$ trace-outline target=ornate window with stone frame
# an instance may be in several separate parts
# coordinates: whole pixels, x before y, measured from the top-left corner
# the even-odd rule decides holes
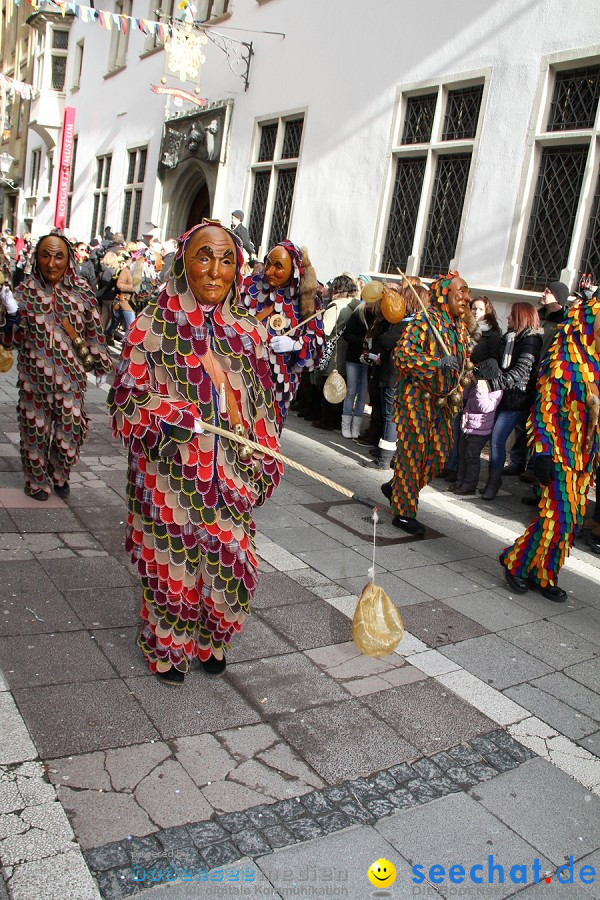
[[[378,241],[380,250],[376,266],[383,272],[396,273],[396,266],[408,273],[430,277],[448,269],[457,255],[464,209],[470,190],[472,161],[477,149],[487,94],[487,71],[466,74],[453,80],[437,80],[401,89],[394,131],[391,166],[384,201],[386,211]]]
[[[122,69],[127,65],[127,53],[129,40],[130,28],[126,30],[119,30],[113,25],[111,29],[111,37],[107,74],[109,75]],[[118,15],[132,16],[132,0],[115,0],[114,13]]]
[[[140,237],[139,228],[143,190],[148,152],[147,147],[128,150],[128,165],[126,185],[124,193],[124,204],[121,230],[126,240],[136,240]]]
[[[264,253],[275,244],[288,237],[294,196],[296,176],[300,159],[305,120],[304,111],[258,122],[255,137],[253,155],[254,160],[251,166],[250,213],[248,220],[248,229],[258,255]]]
[[[592,273],[597,284],[600,275],[600,55],[591,56],[582,51],[580,55],[562,53],[546,59],[547,66],[540,79],[531,129],[530,150],[526,157],[521,189],[521,200],[516,211],[512,254],[506,278],[512,287],[535,291],[543,289],[549,281],[562,280],[574,288],[581,273]]]

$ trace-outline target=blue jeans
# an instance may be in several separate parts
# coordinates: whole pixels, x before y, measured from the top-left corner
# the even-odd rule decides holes
[[[506,444],[508,439],[523,415],[522,411],[503,410],[497,413],[496,418],[490,440],[490,469],[503,469],[506,461]]]
[[[347,393],[344,400],[342,414],[345,415],[352,415],[358,418],[362,418],[367,395],[368,371],[368,367],[361,363],[350,362],[346,361],[346,371]]]
[[[396,424],[393,420],[394,406],[394,400],[396,392],[396,387],[383,386],[380,388],[383,418],[382,440],[396,444],[397,440],[397,429]]]

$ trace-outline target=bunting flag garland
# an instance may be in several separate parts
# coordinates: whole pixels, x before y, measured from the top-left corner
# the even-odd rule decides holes
[[[35,92],[33,85],[19,81],[0,73],[0,90],[4,93],[12,95],[16,93],[25,100],[31,100]]]
[[[111,30],[115,27],[119,32],[127,33],[128,29],[135,29],[149,36],[157,36],[163,44],[177,29],[165,23],[147,19],[143,19],[96,9],[73,2],[65,2],[65,0],[27,0],[35,11],[50,6],[58,9],[64,17],[68,13],[80,19],[85,24],[96,23],[106,30]],[[182,24],[193,22],[196,10],[196,4],[191,0],[183,0],[177,7],[180,13],[179,19]]]

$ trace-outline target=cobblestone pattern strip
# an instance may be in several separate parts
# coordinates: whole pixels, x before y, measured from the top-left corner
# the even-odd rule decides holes
[[[251,808],[245,811],[218,815],[207,821],[160,830],[148,836],[110,843],[84,852],[84,856],[97,881],[103,900],[119,900],[143,890],[144,882],[133,882],[133,866],[139,867],[150,882],[152,874],[173,866],[184,869],[208,869],[224,867],[245,857],[252,858],[358,824],[372,825],[382,818],[455,792],[464,791],[503,772],[516,768],[536,755],[505,731],[498,730],[432,756],[397,765],[366,778],[360,778],[290,799]]]

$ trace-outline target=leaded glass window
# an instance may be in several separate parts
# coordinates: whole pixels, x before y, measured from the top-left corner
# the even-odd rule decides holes
[[[458,154],[438,157],[427,228],[422,256],[421,271],[422,276],[435,276],[442,272],[447,272],[451,261],[455,254],[471,161],[471,153]]]
[[[426,157],[398,158],[397,163],[395,182],[382,265],[382,271],[395,273],[397,265],[405,271],[408,258],[412,253],[414,237],[426,165]]]

